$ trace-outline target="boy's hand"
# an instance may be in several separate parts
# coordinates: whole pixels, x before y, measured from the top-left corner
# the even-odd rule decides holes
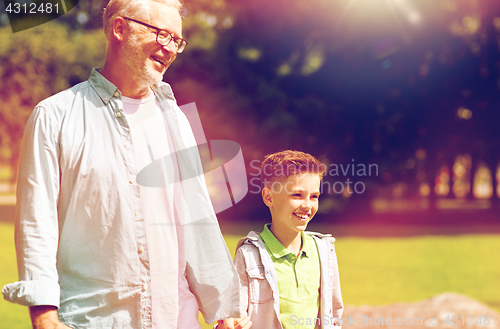
[[[252,324],[252,323],[247,315],[246,317],[246,315],[241,318],[232,318],[223,320],[219,320],[218,323],[217,329],[247,329],[251,328]]]

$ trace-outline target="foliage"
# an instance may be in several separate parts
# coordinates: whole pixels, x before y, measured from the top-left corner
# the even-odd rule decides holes
[[[485,161],[492,170],[500,159],[500,139],[495,125],[500,118],[497,109],[500,104],[498,63],[500,52],[496,41],[500,35],[500,3],[493,1],[367,1],[356,0],[274,1],[256,0],[248,1],[226,0],[224,9],[202,8],[187,17],[187,22],[202,18],[216,23],[209,28],[185,30],[189,40],[213,40],[212,47],[194,47],[182,54],[167,74],[166,79],[171,82],[181,103],[196,101],[206,133],[211,138],[236,140],[242,145],[247,162],[262,159],[263,155],[283,149],[298,149],[312,153],[326,163],[374,163],[380,167],[380,176],[364,178],[372,186],[367,193],[348,199],[332,195],[341,204],[363,201],[376,194],[380,197],[381,186],[404,182],[416,196],[418,184],[423,180],[433,185],[437,168],[444,163],[451,165],[456,154],[469,153],[474,159]],[[463,120],[456,112],[461,107],[470,109],[474,115],[471,120]],[[244,210],[257,216],[251,201]],[[229,18],[232,23],[228,28],[222,23]],[[425,156],[417,157],[418,151]],[[408,8],[398,4],[406,3]]]
[[[432,183],[437,167],[461,153],[469,153],[493,167],[499,159],[500,144],[495,124],[498,120],[498,64],[500,52],[496,41],[500,35],[500,2],[491,0],[473,0],[371,1],[354,0],[274,1],[200,0],[186,1],[184,35],[190,44],[166,73],[165,80],[171,83],[180,104],[196,102],[207,138],[235,140],[241,144],[248,163],[268,153],[288,148],[308,151],[328,163],[377,163],[380,167],[380,175],[387,173],[385,182],[379,177],[366,178],[372,184],[415,183],[417,174]],[[86,78],[89,67],[101,64],[104,50],[102,33],[94,30],[101,27],[101,12],[107,0],[83,1],[58,21],[59,37],[66,41],[54,46],[55,38],[47,38],[42,41],[45,56],[55,60],[46,68],[53,74],[37,88],[22,93],[5,80],[0,97],[11,108],[21,108],[13,117],[0,119],[23,123],[31,107],[42,98]],[[8,26],[3,30],[0,57],[4,69],[16,61],[6,56],[16,53],[10,48],[46,26],[8,36]],[[2,124],[0,158],[15,159],[18,130]],[[461,106],[473,112],[471,120],[463,120],[456,113]],[[37,82],[40,78],[34,69],[30,78],[14,78]],[[424,149],[427,157],[418,161],[415,153]],[[418,163],[412,169],[405,165],[409,161]]]
[[[105,44],[100,31],[88,31],[84,33],[76,31],[71,31],[61,24],[51,22],[34,29],[13,34],[7,26],[0,30],[0,61],[2,65],[0,69],[0,126],[0,159],[11,160],[12,168],[17,168],[17,162],[21,139],[26,121],[33,108],[39,101],[86,79],[92,66],[96,66],[103,63]]]
[[[464,103],[476,110],[483,101],[489,102],[484,112],[489,119],[496,119],[493,109],[497,102],[493,96],[497,91],[495,61],[499,53],[495,43],[498,32],[494,28],[495,15],[500,14],[498,4],[490,1],[480,3],[476,1],[448,2],[455,5],[451,10],[440,2],[432,1],[413,2],[414,12],[420,15],[422,23],[418,25],[407,21],[405,12],[396,7],[391,12],[392,1],[373,2],[355,1],[272,1],[256,0],[245,2],[227,0],[235,12],[234,27],[222,33],[219,53],[231,62],[220,61],[213,64],[220,72],[226,67],[228,81],[234,81],[238,86],[238,92],[252,98],[251,104],[259,129],[255,135],[268,137],[258,139],[259,147],[270,149],[293,147],[307,149],[331,159],[349,160],[354,157],[364,162],[376,160],[386,163],[405,161],[420,147],[430,148],[432,156],[439,149],[466,147],[470,151],[481,140],[487,140],[491,127],[485,122],[478,123],[481,127],[456,120],[456,111],[459,105]],[[434,143],[440,136],[442,128],[462,145],[450,145],[447,138]],[[445,127],[431,117],[439,112]],[[258,54],[248,58],[248,50]],[[464,89],[470,92],[464,96],[459,95]],[[485,158],[489,154],[484,151],[479,154]],[[393,172],[401,171],[391,167]]]

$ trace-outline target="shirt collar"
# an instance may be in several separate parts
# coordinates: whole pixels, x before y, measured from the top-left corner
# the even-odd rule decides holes
[[[119,97],[121,93],[116,86],[100,74],[101,68],[93,68],[89,78],[89,82],[91,86],[95,91],[104,103],[106,104],[110,101],[113,96]]]
[[[89,82],[92,87],[104,103],[107,105],[110,100],[114,97],[118,97],[122,95],[120,90],[112,83],[100,74],[101,68],[93,68],[89,78]],[[159,82],[161,83],[154,84],[151,88],[157,96],[163,97],[164,95],[165,98],[175,100],[171,87],[167,84],[163,82]]]
[[[311,244],[311,237],[307,237],[304,232],[301,232],[302,242],[301,255],[305,257],[309,257],[313,251],[314,249],[311,248],[316,247]]]
[[[276,258],[281,258],[293,253],[289,250],[284,247],[274,235],[269,228],[271,224],[265,224],[264,229],[260,236],[270,253]],[[301,232],[302,243],[302,247],[300,253],[301,256],[309,257],[306,255],[310,252],[309,245],[306,241],[304,232]]]
[[[164,97],[168,99],[175,100],[172,89],[171,89],[170,85],[162,81],[157,84],[154,84],[151,88],[156,95],[161,97],[163,98]]]

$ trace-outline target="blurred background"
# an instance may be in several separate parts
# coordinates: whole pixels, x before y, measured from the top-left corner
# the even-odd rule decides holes
[[[500,174],[500,2],[496,0],[210,0],[185,2],[184,38],[190,43],[166,73],[164,80],[171,84],[180,105],[196,102],[207,139],[233,140],[241,145],[247,168],[250,192],[241,202],[218,215],[225,236],[240,236],[270,220],[259,194],[258,162],[267,154],[286,149],[295,149],[313,154],[328,166],[327,174],[323,181],[319,213],[311,225],[314,230],[333,233],[346,248],[339,258],[346,302],[354,304],[376,304],[419,299],[444,291],[459,291],[474,297],[500,311],[499,212]],[[25,123],[34,106],[44,98],[87,79],[91,68],[104,65],[105,46],[100,15],[107,0],[81,0],[74,10],[54,21],[22,32],[12,33],[5,10],[0,3],[0,219],[10,233],[14,216],[16,172],[20,143]],[[366,280],[359,276],[360,271],[379,268],[353,262],[348,252],[369,254],[381,240],[393,242],[380,251],[388,262],[401,256],[404,263],[419,259],[413,270],[395,271],[391,282],[378,283],[385,295],[376,290],[367,298]],[[386,291],[407,291],[401,277],[410,271],[417,281],[440,282],[437,286],[414,287],[414,293],[393,296]],[[414,252],[416,242],[421,254],[390,255],[407,244]],[[11,242],[5,242],[7,250],[4,257],[14,257]],[[429,260],[438,257],[422,272],[423,260]],[[437,242],[424,240],[433,235]],[[15,259],[5,262],[15,267]]]

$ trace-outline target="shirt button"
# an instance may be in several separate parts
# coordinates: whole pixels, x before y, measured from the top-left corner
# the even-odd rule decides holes
[[[106,96],[105,98],[104,96],[104,101],[108,101],[109,99],[110,98]]]
[[[133,214],[137,217],[140,215],[140,211],[139,213],[138,211]]]
[[[141,254],[144,250],[144,249],[142,246],[138,248],[138,253]]]
[[[130,144],[125,144],[124,146],[126,149],[130,147]]]
[[[129,183],[132,184],[136,181],[134,179],[130,179]]]
[[[121,118],[122,117],[122,113],[121,112],[117,112],[116,114],[117,118]]]
[[[146,284],[145,283],[142,287],[142,292],[144,292],[148,289],[148,285]]]
[[[117,91],[115,91],[114,94],[115,97],[118,97],[119,96],[119,92]]]

